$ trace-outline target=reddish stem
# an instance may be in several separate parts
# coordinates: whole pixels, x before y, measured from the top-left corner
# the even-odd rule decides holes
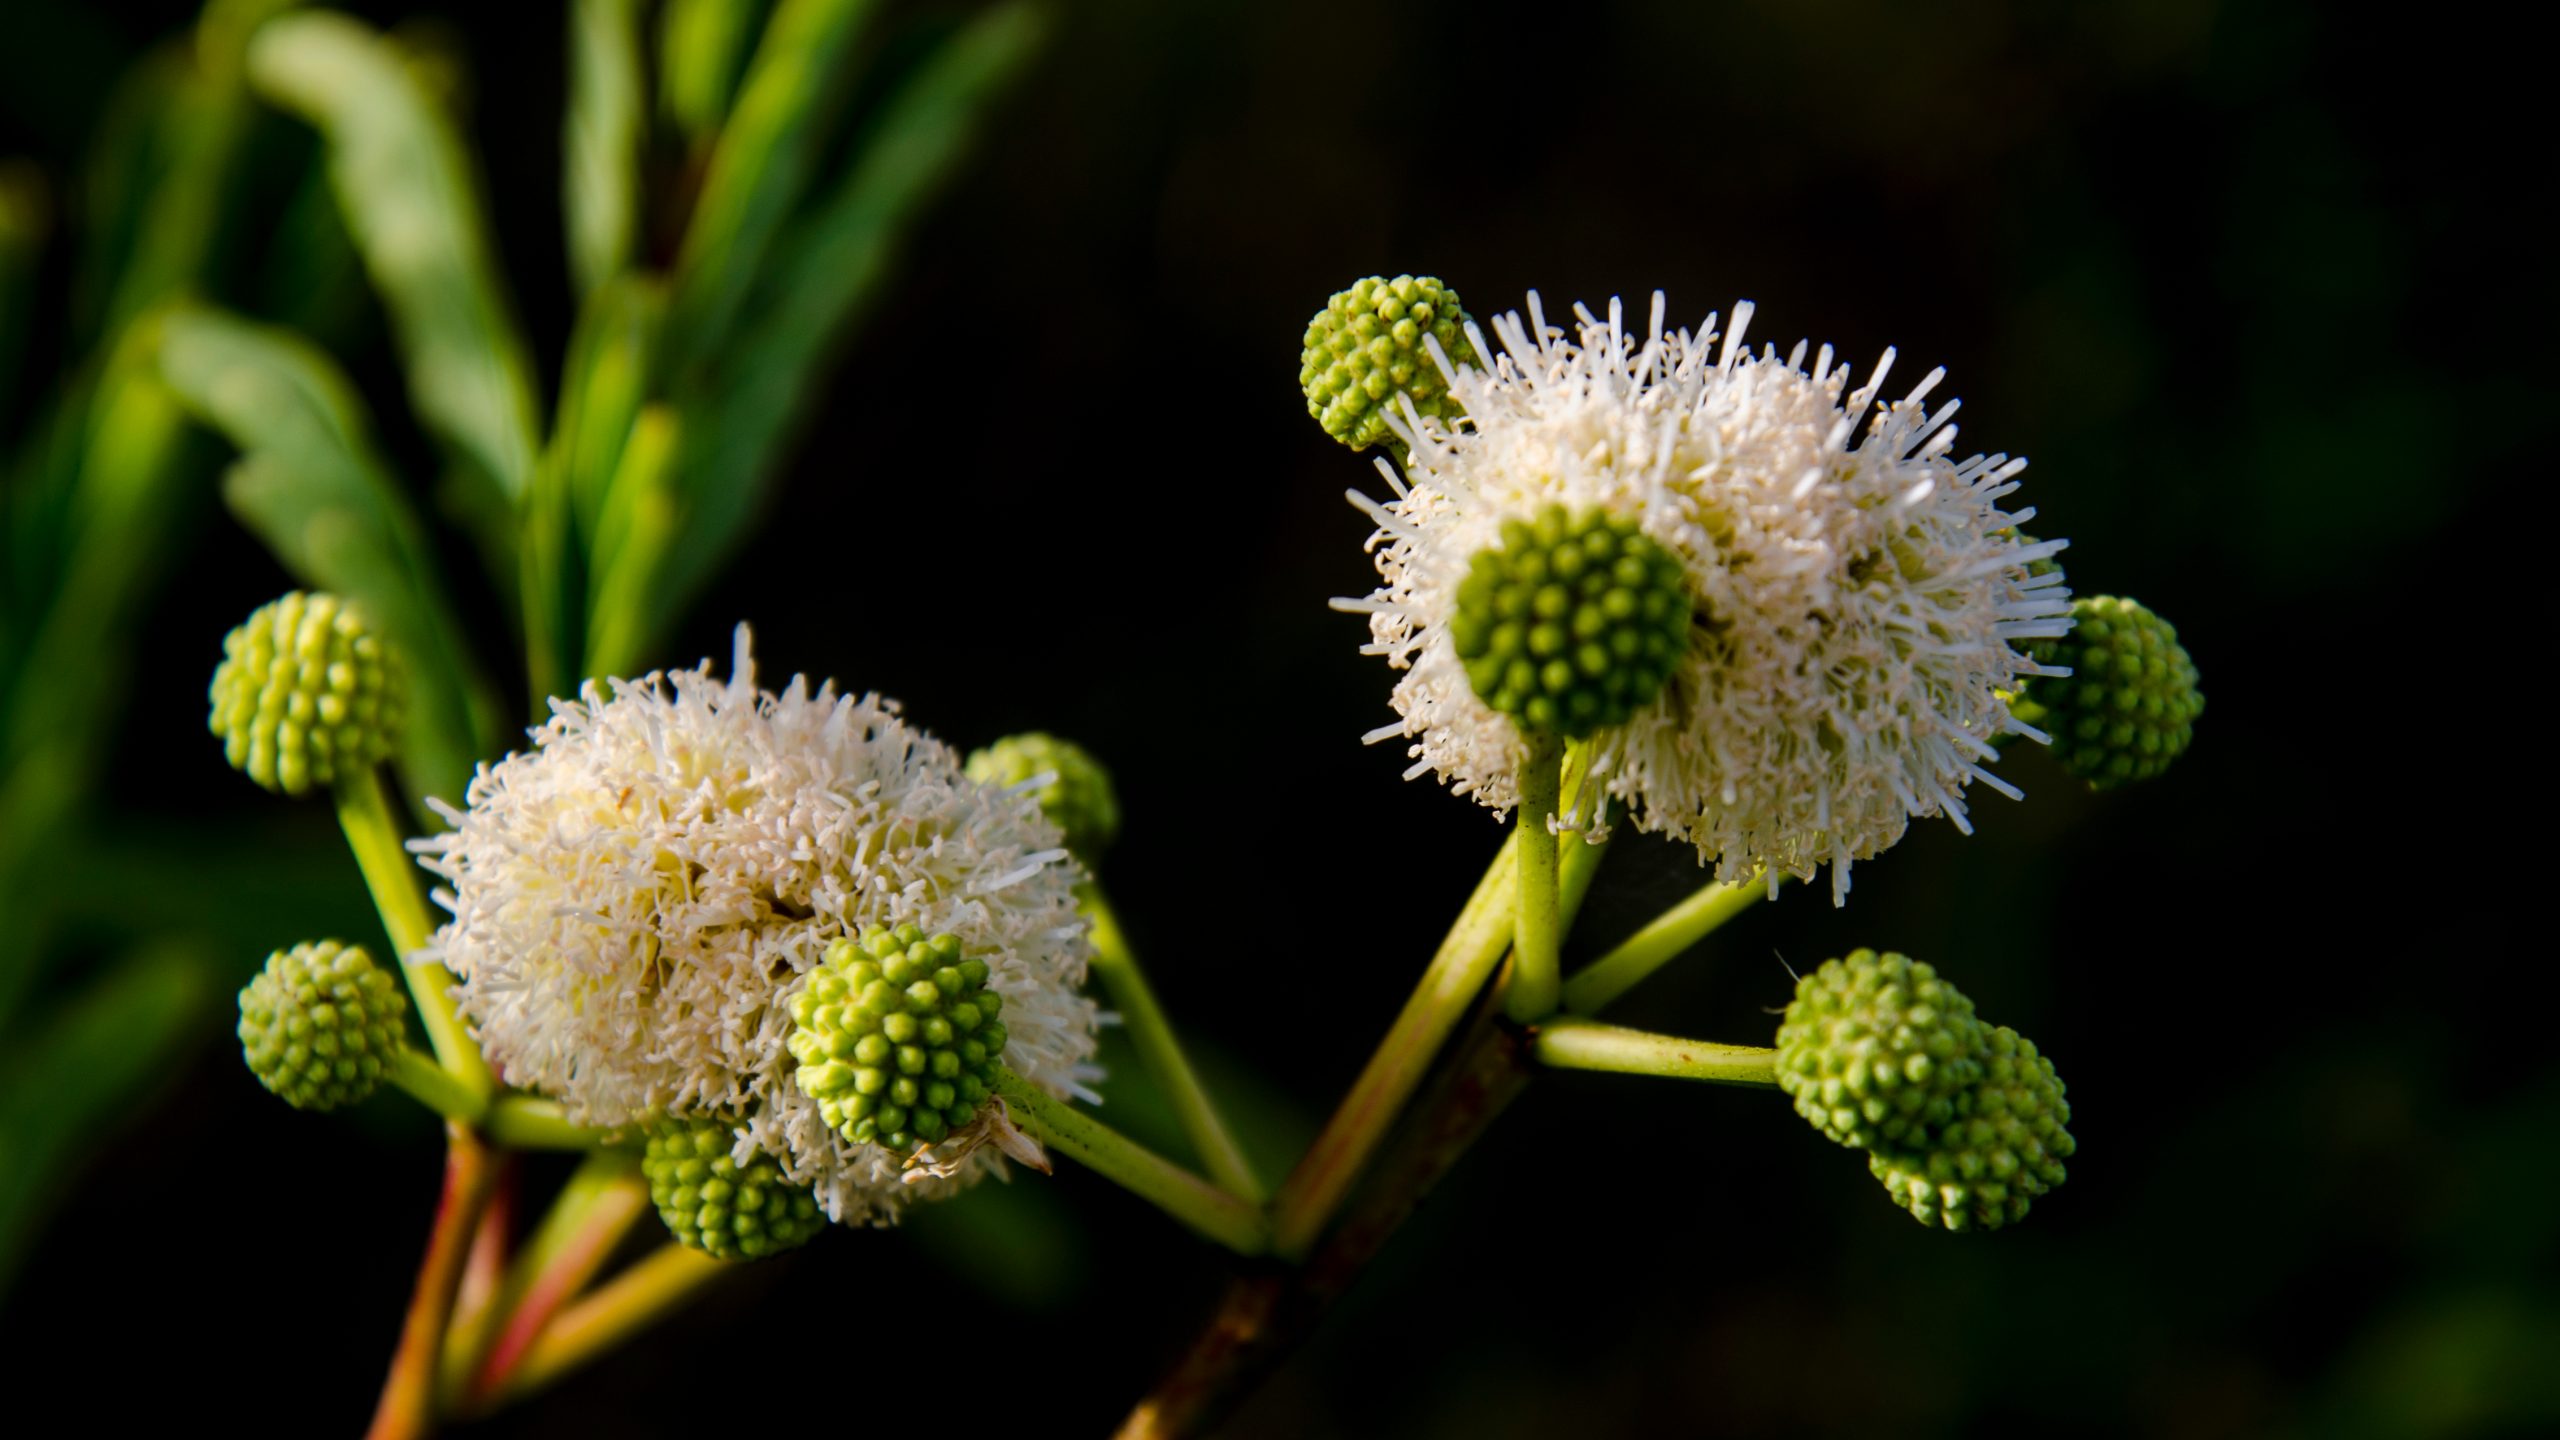
[[[511,1248],[510,1238],[517,1191],[518,1159],[512,1152],[500,1151],[495,1155],[498,1174],[493,1193],[480,1218],[457,1291],[439,1367],[438,1407],[447,1413],[457,1411],[467,1397],[466,1385],[481,1358],[499,1314],[496,1308],[501,1298]]]
[[[397,1349],[368,1434],[368,1440],[417,1440],[434,1429],[436,1377],[456,1292],[499,1170],[491,1153],[468,1127],[450,1121],[447,1126],[447,1156],[443,1190]]]
[[[646,1187],[626,1182],[600,1193],[579,1225],[525,1285],[489,1348],[469,1392],[469,1406],[477,1413],[495,1402],[557,1314],[581,1294],[646,1207]]]

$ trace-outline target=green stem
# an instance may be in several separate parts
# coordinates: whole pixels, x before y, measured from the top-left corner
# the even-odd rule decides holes
[[[515,1095],[503,1096],[488,1108],[483,1131],[493,1143],[513,1149],[586,1150],[605,1144],[606,1132],[569,1123],[556,1102]]]
[[[506,1384],[506,1399],[519,1398],[541,1388],[629,1337],[691,1294],[699,1286],[733,1266],[672,1241],[558,1315],[533,1344]]]
[[[439,963],[421,956],[434,931],[399,825],[393,820],[376,767],[366,766],[342,776],[334,788],[338,816],[392,942],[437,1061],[474,1094],[486,1095],[494,1085],[484,1059],[464,1028],[452,1001],[453,976]]]
[[[1166,1093],[1210,1178],[1241,1200],[1260,1206],[1267,1194],[1184,1053],[1175,1032],[1143,972],[1099,883],[1087,883],[1078,891],[1091,925],[1094,972],[1121,1013],[1125,1027],[1149,1072]]]
[[[487,1095],[477,1093],[427,1055],[405,1045],[394,1055],[386,1077],[389,1082],[438,1115],[466,1124],[476,1124],[489,1108]]]
[[[1565,982],[1563,989],[1563,1009],[1582,1015],[1597,1012],[1704,937],[1766,895],[1770,885],[1764,875],[1736,883],[1712,882],[1677,904]]]
[[[995,1090],[1004,1098],[1011,1118],[1030,1135],[1156,1205],[1200,1234],[1244,1256],[1258,1255],[1269,1247],[1268,1227],[1260,1210],[1140,1146],[1114,1130],[1006,1071],[1001,1074]]]
[[[1558,1002],[1560,933],[1556,838],[1549,826],[1557,808],[1563,745],[1554,735],[1532,730],[1525,735],[1527,753],[1520,766],[1515,859],[1518,870],[1512,976],[1505,1011],[1515,1023],[1531,1024],[1554,1012]]]
[[[479,1411],[507,1392],[519,1368],[528,1360],[554,1318],[582,1291],[649,1206],[648,1188],[640,1173],[638,1157],[625,1150],[592,1152],[569,1178],[535,1236],[510,1269],[496,1307],[499,1318],[481,1352],[465,1357],[467,1380],[462,1389],[465,1409]]]
[[[1273,1206],[1273,1250],[1284,1259],[1303,1259],[1411,1095],[1433,1059],[1501,960],[1513,932],[1514,857],[1520,844],[1515,833],[1490,864],[1389,1031],[1324,1128],[1278,1190]]]
[[[1574,1017],[1556,1017],[1538,1028],[1534,1054],[1541,1063],[1556,1068],[1653,1075],[1739,1085],[1776,1086],[1774,1049],[1733,1045],[1656,1034]]]

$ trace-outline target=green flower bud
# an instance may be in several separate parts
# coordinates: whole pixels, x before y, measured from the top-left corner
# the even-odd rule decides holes
[[[2017,717],[2050,733],[2053,752],[2066,768],[2098,791],[2156,776],[2187,748],[2205,703],[2197,670],[2169,624],[2134,600],[2105,596],[2077,598],[2073,604],[2074,628],[2067,638],[2039,643],[2032,652],[2040,663],[2071,667],[2071,677],[2035,677],[2011,708]]]
[[[1840,1144],[1866,1149],[1921,1148],[1958,1116],[1959,1100],[1983,1078],[1983,1030],[1970,1000],[1927,965],[1898,954],[1861,949],[1803,976],[1777,1033],[1777,1081],[1803,1117]]]
[[[357,1103],[378,1088],[394,1058],[404,1047],[408,1000],[399,983],[362,949],[332,940],[301,944],[272,954],[258,976],[239,992],[238,1034],[248,1066],[265,1087],[298,1109],[326,1111]]]
[[[654,1205],[671,1234],[682,1244],[725,1260],[758,1259],[801,1246],[823,1229],[826,1220],[810,1190],[787,1183],[774,1159],[759,1152],[742,1168],[731,1159],[735,1134],[729,1123],[715,1120],[674,1120],[647,1131],[642,1166]]]
[[[1436,279],[1406,275],[1390,280],[1372,276],[1337,294],[1308,322],[1303,341],[1300,381],[1310,411],[1328,434],[1357,451],[1393,437],[1386,420],[1400,393],[1409,396],[1419,414],[1446,420],[1462,413],[1423,344],[1425,335],[1434,336],[1453,365],[1482,364],[1463,329],[1467,319],[1456,294]]]
[[[1067,848],[1089,868],[1116,838],[1120,828],[1120,810],[1110,773],[1088,751],[1073,743],[1047,734],[1035,732],[1007,737],[967,757],[966,775],[983,784],[1010,787],[1047,771],[1056,777],[1037,793],[1043,813],[1064,832]]]
[[[1693,609],[1680,560],[1628,521],[1595,509],[1577,515],[1550,505],[1531,522],[1506,521],[1500,545],[1475,554],[1448,629],[1476,694],[1524,727],[1578,738],[1624,722],[1658,695],[1687,646]]]
[[[405,683],[394,655],[354,607],[332,594],[292,592],[261,608],[225,638],[225,656],[212,679],[210,729],[223,740],[228,761],[266,789],[297,795],[377,763],[390,755],[405,713]]]
[[[902,1156],[969,1125],[994,1091],[1008,1035],[1000,1019],[1002,996],[987,988],[988,966],[983,960],[964,957],[959,940],[949,935],[928,936],[908,923],[893,930],[874,926],[857,939],[837,939],[789,1003],[794,1026],[789,1042],[798,1086],[818,1103],[825,1122],[853,1143],[877,1143]]]
[[[1955,1116],[1925,1149],[1879,1151],[1870,1155],[1870,1169],[1896,1201],[1923,1223],[1952,1230],[1996,1229],[2024,1218],[2034,1200],[2065,1181],[2064,1161],[2077,1148],[2066,1128],[2071,1111],[2053,1064],[2028,1041],[2006,1026],[1986,1030],[1982,1051],[1983,1078],[1959,1097]]]

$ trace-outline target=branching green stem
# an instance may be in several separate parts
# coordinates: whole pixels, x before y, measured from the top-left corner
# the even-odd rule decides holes
[[[671,1242],[559,1314],[535,1342],[508,1382],[504,1398],[517,1399],[541,1388],[616,1345],[659,1317],[703,1284],[731,1268],[732,1264]]]
[[[1562,996],[1564,1009],[1577,1014],[1594,1014],[1765,895],[1769,888],[1766,877],[1756,876],[1739,883],[1710,883],[1677,904],[1565,982]]]
[[[1775,1087],[1775,1050],[1685,1039],[1561,1015],[1538,1027],[1533,1051],[1537,1060],[1549,1067],[1662,1076],[1729,1084]]]
[[[571,1175],[536,1234],[509,1270],[495,1310],[500,1318],[481,1353],[465,1357],[467,1379],[462,1388],[465,1408],[477,1410],[507,1392],[519,1367],[525,1363],[555,1317],[582,1291],[635,1223],[648,1211],[649,1195],[635,1153],[605,1149],[591,1153]]]
[[[1098,883],[1088,882],[1078,892],[1091,925],[1093,968],[1118,1011],[1143,1063],[1166,1094],[1210,1178],[1238,1198],[1256,1206],[1263,1203],[1267,1194],[1185,1055],[1174,1030],[1127,941],[1113,909]]]
[[[1527,753],[1521,764],[1514,858],[1517,871],[1512,979],[1506,999],[1507,1013],[1515,1023],[1534,1023],[1555,1011],[1559,992],[1559,953],[1561,940],[1556,837],[1549,827],[1558,805],[1562,742],[1549,733],[1532,730],[1525,735]]]
[[[1152,1203],[1207,1238],[1247,1256],[1263,1253],[1269,1246],[1268,1228],[1261,1210],[1150,1151],[1098,1121],[1007,1071],[1001,1073],[996,1088],[1012,1120],[1030,1135]]]
[[[435,1113],[466,1124],[476,1124],[489,1108],[487,1096],[475,1093],[428,1055],[404,1045],[393,1057],[386,1076],[389,1082]]]
[[[516,1095],[506,1095],[489,1107],[482,1130],[493,1142],[512,1149],[585,1150],[604,1144],[607,1133],[568,1122],[557,1102]]]
[[[471,1093],[485,1096],[493,1087],[492,1075],[457,1014],[451,996],[454,978],[441,964],[418,955],[429,943],[434,930],[398,825],[393,819],[376,768],[367,765],[341,777],[334,788],[338,816],[401,964],[412,997],[438,1062]]]

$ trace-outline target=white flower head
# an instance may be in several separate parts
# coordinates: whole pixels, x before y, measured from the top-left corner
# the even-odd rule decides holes
[[[533,747],[477,772],[462,810],[437,806],[453,829],[413,845],[445,884],[435,897],[453,916],[436,937],[441,957],[460,979],[459,1006],[507,1082],[555,1096],[577,1122],[619,1128],[664,1115],[721,1115],[737,1121],[740,1154],[769,1153],[839,1221],[892,1219],[903,1202],[956,1190],[1000,1163],[989,1147],[919,1184],[904,1183],[907,1157],[842,1139],[792,1080],[789,1000],[833,939],[904,922],[958,937],[1006,1003],[1006,1066],[1052,1093],[1088,1097],[1098,1012],[1078,991],[1089,953],[1072,889],[1078,875],[1034,795],[971,782],[951,749],[903,722],[893,701],[842,696],[797,676],[778,694],[756,689],[747,628],[739,626],[729,680],[699,669],[589,685],[532,733]]]
[[[1694,608],[1688,648],[1661,693],[1623,726],[1595,737],[1593,768],[1639,828],[1688,839],[1725,880],[1832,869],[1835,901],[1846,894],[1850,864],[1893,845],[1911,818],[1942,814],[1969,830],[1963,790],[1975,779],[2013,798],[2019,793],[1984,769],[2002,732],[2044,737],[2010,715],[2004,693],[2040,669],[2018,646],[2068,630],[2069,597],[2058,568],[2039,565],[2068,542],[2026,542],[2016,530],[2034,511],[2001,509],[2027,462],[1999,454],[1952,461],[1954,401],[1930,414],[1922,403],[1944,374],[1934,370],[1900,400],[1874,407],[1893,352],[1855,389],[1832,348],[1748,351],[1746,301],[1721,337],[1713,315],[1695,331],[1665,331],[1659,292],[1645,330],[1630,332],[1614,299],[1605,322],[1577,305],[1578,334],[1547,325],[1538,299],[1492,322],[1498,349],[1470,326],[1470,339],[1493,368],[1454,367],[1434,348],[1465,417],[1449,424],[1404,410],[1397,429],[1409,452],[1402,472],[1381,460],[1392,500],[1351,497],[1379,526],[1370,543],[1383,584],[1368,597],[1335,604],[1369,616],[1373,652],[1403,671],[1391,700],[1401,719],[1366,738],[1409,737],[1413,777],[1429,772],[1500,812],[1515,804],[1522,742],[1514,725],[1475,694],[1448,632],[1459,589],[1477,552],[1499,543],[1503,524],[1555,505],[1625,517],[1682,562]]]

